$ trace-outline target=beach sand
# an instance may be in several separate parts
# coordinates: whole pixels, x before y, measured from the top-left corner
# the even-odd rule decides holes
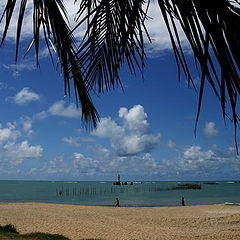
[[[90,206],[68,205],[55,204],[33,203],[0,203],[0,225],[11,224],[15,225],[19,233],[42,232],[57,234],[61,234],[73,240],[78,240],[82,238],[90,238],[110,240],[111,239],[118,239],[131,240],[135,239],[158,240],[190,240],[194,239],[203,240],[240,240],[240,206],[213,205],[209,206],[162,207],[104,207]]]

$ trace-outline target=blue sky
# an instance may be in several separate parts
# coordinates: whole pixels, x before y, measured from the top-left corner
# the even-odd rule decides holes
[[[121,174],[124,180],[218,180],[239,179],[240,159],[236,154],[234,143],[233,127],[230,121],[225,126],[220,109],[220,105],[210,88],[205,91],[201,115],[197,129],[197,136],[193,135],[199,94],[191,87],[189,88],[184,77],[178,83],[176,66],[168,38],[160,19],[157,24],[153,21],[148,23],[153,41],[153,45],[147,45],[148,56],[143,80],[140,73],[133,77],[124,69],[121,74],[124,87],[124,91],[117,89],[103,95],[93,95],[93,99],[101,117],[101,121],[93,132],[89,132],[81,126],[81,118],[80,109],[76,109],[74,93],[70,96],[64,96],[64,83],[60,72],[55,70],[43,45],[40,56],[40,68],[36,69],[34,57],[31,53],[24,59],[20,58],[16,65],[14,61],[14,25],[10,28],[9,37],[1,49],[0,68],[0,107],[1,111],[0,124],[0,179],[55,180],[115,180],[117,172]],[[27,15],[20,57],[24,54],[31,40],[30,36],[31,30],[30,15]],[[65,1],[71,18],[75,8],[71,5],[71,1]],[[196,70],[192,68],[197,88],[199,87],[199,76]],[[151,13],[153,17],[157,18],[157,9],[154,5]],[[0,11],[4,4],[0,3]],[[190,53],[188,58],[193,61]]]

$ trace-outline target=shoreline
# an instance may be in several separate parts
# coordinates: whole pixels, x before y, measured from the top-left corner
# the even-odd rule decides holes
[[[228,202],[225,202],[223,203],[202,204],[186,204],[185,206],[179,205],[181,204],[175,205],[121,205],[120,203],[120,207],[127,208],[159,208],[170,207],[168,208],[175,207],[182,207],[201,206],[239,206],[240,208],[240,203]],[[41,204],[60,205],[78,206],[89,207],[115,207],[115,205],[114,204],[110,205],[93,205],[89,204],[87,205],[76,203],[52,202],[47,202],[25,201],[27,202],[21,201],[17,202],[13,201],[7,202],[9,201],[3,202],[0,201],[0,205],[3,204]]]
[[[190,240],[194,239],[207,240],[213,239],[222,240],[236,240],[240,239],[240,231],[239,227],[240,221],[240,207],[232,205],[204,205],[182,206],[160,207],[124,207],[100,206],[93,206],[66,204],[40,203],[31,203],[0,203],[0,225],[12,224],[18,229],[20,233],[41,232],[64,235],[72,240],[88,239],[92,238],[106,240],[131,240],[135,239],[164,240]]]

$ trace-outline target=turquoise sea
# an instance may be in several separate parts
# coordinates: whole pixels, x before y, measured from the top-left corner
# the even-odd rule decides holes
[[[240,181],[210,182],[133,182],[132,186],[128,181],[128,185],[115,185],[111,182],[86,182],[49,181],[0,181],[0,202],[35,202],[54,203],[103,206],[113,206],[117,196],[120,200],[120,206],[176,206],[181,204],[181,198],[184,197],[186,205],[222,204],[227,203],[240,204]],[[193,186],[194,189],[188,189]],[[195,185],[199,188],[194,188]]]

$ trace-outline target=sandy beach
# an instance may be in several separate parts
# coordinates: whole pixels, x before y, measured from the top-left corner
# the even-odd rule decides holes
[[[184,240],[197,239],[206,240],[210,239],[219,240],[240,240],[240,206],[213,205],[209,206],[162,207],[104,207],[90,206],[68,205],[54,204],[32,203],[0,203],[0,225],[14,224],[20,233],[39,232],[45,232],[55,234],[61,234],[73,240],[78,240],[82,238],[90,238],[110,240],[111,239],[122,239],[131,240],[135,239],[162,240]]]

